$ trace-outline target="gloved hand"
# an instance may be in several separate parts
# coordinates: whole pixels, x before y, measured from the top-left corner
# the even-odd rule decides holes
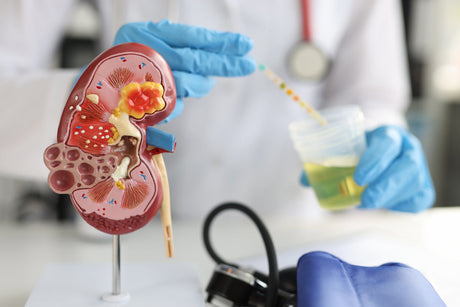
[[[416,137],[403,128],[394,126],[382,126],[366,134],[368,146],[357,165],[354,175],[355,182],[362,186],[367,185],[361,197],[361,208],[387,208],[391,210],[410,212],[418,212],[432,206],[435,199],[435,191],[421,144]]]
[[[361,197],[361,208],[386,208],[391,210],[415,213],[433,206],[435,198],[435,192],[422,147],[419,141],[405,129],[394,126],[383,126],[366,133],[368,147],[358,163],[354,175],[354,180],[361,186],[367,185]],[[305,186],[310,186],[305,170],[300,177],[300,183]]]
[[[227,77],[242,76],[252,73],[256,66],[255,61],[246,54],[252,49],[253,43],[251,39],[241,34],[236,33],[212,31],[201,27],[172,23],[166,19],[157,23],[149,22],[141,22],[125,24],[118,31],[114,41],[114,45],[129,42],[137,42],[151,47],[163,56],[170,66],[176,83],[177,97],[175,111],[168,117],[167,121],[179,115],[183,111],[183,97],[201,97],[205,95],[211,90],[215,83],[213,76],[223,76]]]

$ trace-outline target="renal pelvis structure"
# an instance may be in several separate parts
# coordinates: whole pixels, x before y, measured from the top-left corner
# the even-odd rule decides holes
[[[168,117],[175,107],[176,93],[173,76],[167,63],[158,53],[149,47],[134,42],[115,46],[101,54],[85,69],[72,90],[63,111],[57,133],[57,142],[46,149],[44,153],[44,161],[50,171],[48,182],[52,190],[60,194],[69,194],[75,208],[85,221],[101,231],[111,234],[122,234],[131,232],[144,226],[154,217],[160,208],[164,195],[161,168],[154,157],[165,151],[174,150],[152,146],[146,142],[146,129],[156,125]]]

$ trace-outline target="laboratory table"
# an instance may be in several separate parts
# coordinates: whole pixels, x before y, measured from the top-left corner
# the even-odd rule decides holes
[[[395,212],[353,210],[337,213],[329,213],[322,216],[309,219],[302,217],[287,217],[265,218],[265,223],[272,236],[277,250],[280,268],[294,264],[301,254],[314,250],[323,250],[331,252],[349,262],[354,264],[371,266],[394,261],[403,262],[420,270],[431,282],[448,306],[460,306],[460,208],[434,208],[419,214],[393,213]],[[54,263],[73,263],[110,264],[112,260],[112,240],[110,236],[99,233],[82,222],[63,224],[47,222],[38,222],[23,224],[3,222],[0,226],[0,306],[15,307],[24,305],[47,264]],[[188,264],[195,267],[201,289],[205,288],[215,265],[205,251],[201,236],[203,220],[174,219],[173,223],[174,233],[175,255],[173,259],[168,259],[165,254],[160,220],[156,218],[149,225],[135,232],[121,237],[121,271],[123,275],[123,264],[143,262]],[[266,265],[263,245],[256,229],[246,217],[235,214],[216,218],[211,231],[211,238],[218,253],[226,259],[251,265],[264,271]]]

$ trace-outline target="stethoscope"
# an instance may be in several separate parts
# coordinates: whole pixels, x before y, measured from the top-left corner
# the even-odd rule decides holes
[[[301,0],[302,22],[302,40],[296,44],[288,56],[288,66],[291,73],[297,78],[309,81],[318,81],[323,79],[329,70],[330,66],[330,61],[324,52],[312,42],[311,37],[310,12],[310,0]]]

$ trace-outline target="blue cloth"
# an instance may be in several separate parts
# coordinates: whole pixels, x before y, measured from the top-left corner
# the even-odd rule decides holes
[[[114,41],[114,45],[130,42],[141,43],[150,47],[160,53],[170,66],[176,83],[177,99],[175,109],[166,122],[178,116],[183,111],[183,97],[201,97],[209,93],[215,84],[213,76],[230,77],[247,75],[255,71],[256,65],[254,60],[247,55],[253,46],[252,40],[246,36],[236,33],[212,31],[201,27],[174,23],[164,20],[157,23],[149,22],[141,22],[125,24],[118,31]]]
[[[356,168],[353,179],[361,186],[367,185],[361,197],[361,208],[387,208],[392,210],[408,212],[418,212],[433,206],[435,199],[435,191],[422,146],[417,138],[405,129],[394,126],[382,126],[366,134],[368,147],[362,156]]]
[[[352,265],[326,252],[312,252],[304,255],[299,259],[297,266],[297,306],[302,307],[411,307],[437,307],[446,306],[431,284],[419,271],[406,265],[398,263],[389,263],[374,267],[368,267]]]

